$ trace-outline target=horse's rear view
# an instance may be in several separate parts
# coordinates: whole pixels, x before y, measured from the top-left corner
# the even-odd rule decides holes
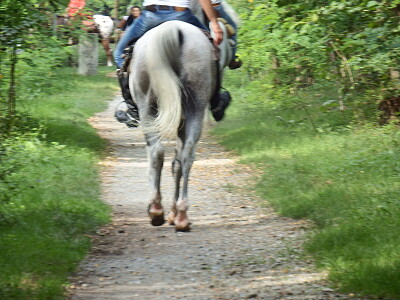
[[[135,45],[133,60],[130,66],[130,88],[134,100],[139,108],[140,117],[147,142],[147,148],[150,166],[150,182],[152,193],[148,210],[152,225],[157,226],[164,224],[164,211],[161,203],[160,180],[164,157],[164,150],[161,143],[163,137],[177,136],[176,154],[172,166],[175,183],[175,193],[168,222],[175,225],[177,231],[190,231],[190,224],[187,216],[188,202],[188,182],[190,170],[195,158],[195,147],[200,137],[205,110],[216,89],[217,65],[215,61],[213,47],[208,38],[200,29],[184,22],[176,21],[171,21],[162,24],[146,33]],[[180,185],[182,177],[184,182]]]

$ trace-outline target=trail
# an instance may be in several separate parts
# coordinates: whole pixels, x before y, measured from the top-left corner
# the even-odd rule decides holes
[[[129,129],[113,119],[114,108],[122,98],[116,97],[109,105],[107,110],[94,116],[90,121],[102,137],[110,141],[110,155],[101,163],[102,173],[103,200],[113,208],[113,222],[99,230],[93,238],[93,250],[82,263],[77,273],[71,278],[72,284],[68,289],[70,300],[87,299],[105,300],[118,299],[192,299],[196,300],[217,299],[358,299],[352,295],[340,295],[330,288],[324,279],[326,275],[316,270],[311,259],[304,256],[301,246],[308,227],[307,223],[277,216],[270,208],[260,208],[260,202],[251,190],[252,182],[257,175],[246,166],[238,164],[236,156],[220,147],[206,132],[197,147],[197,157],[191,173],[189,217],[192,223],[192,231],[188,233],[176,233],[173,227],[166,225],[159,227],[151,227],[146,212],[149,194],[145,143],[140,129]],[[171,163],[173,152],[173,142],[166,144],[166,160],[163,173],[162,190],[164,196],[163,203],[168,212],[171,203],[172,189]]]

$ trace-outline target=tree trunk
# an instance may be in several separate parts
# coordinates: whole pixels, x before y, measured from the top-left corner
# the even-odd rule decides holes
[[[86,33],[81,35],[79,43],[79,64],[78,73],[81,75],[93,75],[97,74],[98,62],[98,33]]]
[[[17,60],[17,50],[15,45],[12,50],[11,55],[10,79],[10,83],[8,93],[8,113],[10,117],[14,116],[16,112],[16,80],[15,75]]]
[[[113,16],[115,20],[118,20],[119,18],[119,12],[118,14],[119,8],[119,0],[114,0],[114,11]]]

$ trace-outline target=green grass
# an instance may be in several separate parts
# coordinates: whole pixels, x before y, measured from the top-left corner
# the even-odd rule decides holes
[[[45,99],[36,100],[33,105],[29,102],[24,102],[23,107],[27,109],[30,114],[39,121],[44,121],[46,125],[45,133],[48,141],[54,142],[55,141],[66,145],[80,148],[83,147],[96,151],[103,148],[105,141],[99,138],[92,127],[85,121],[96,112],[101,111],[107,107],[104,99],[111,99],[118,89],[116,79],[105,76],[106,73],[114,72],[112,68],[100,67],[98,75],[92,76],[80,76],[76,75],[76,69],[72,68],[66,68],[58,70],[52,93],[48,94]]]
[[[109,221],[110,210],[100,199],[100,191],[97,162],[104,151],[106,144],[87,123],[86,119],[98,111],[103,110],[116,91],[116,79],[104,76],[108,72],[113,72],[108,68],[101,68],[98,76],[83,77],[75,75],[73,69],[57,69],[55,76],[60,79],[59,86],[55,86],[52,93],[40,95],[35,103],[24,103],[25,108],[30,105],[31,118],[26,122],[33,127],[42,123],[45,134],[41,131],[18,132],[13,138],[1,142],[0,190],[0,299],[64,299],[64,287],[68,282],[67,278],[75,269],[90,247],[90,241],[87,235],[93,232],[99,226]]]
[[[231,74],[227,81],[229,90],[233,91],[234,101],[227,118],[215,131],[227,148],[235,150],[241,155],[243,163],[251,163],[263,168],[264,172],[257,185],[258,192],[265,200],[262,205],[271,205],[281,214],[295,218],[307,218],[314,222],[315,228],[305,246],[308,251],[314,255],[319,266],[329,270],[329,277],[336,286],[346,292],[400,299],[400,236],[398,232],[400,224],[400,130],[394,126],[379,127],[349,123],[349,112],[328,111],[321,112],[310,94],[308,101],[313,104],[309,107],[314,124],[313,128],[305,111],[296,108],[287,103],[279,106],[273,98],[269,99],[270,92],[261,86],[246,84],[237,90],[237,79]]]

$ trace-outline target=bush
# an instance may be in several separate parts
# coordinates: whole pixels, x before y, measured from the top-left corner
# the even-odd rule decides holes
[[[227,73],[227,88],[232,91],[234,102],[228,111],[226,120],[215,130],[222,138],[222,144],[240,154],[244,163],[254,164],[264,171],[257,185],[257,191],[265,200],[261,205],[271,205],[281,214],[295,218],[307,218],[315,224],[305,248],[316,257],[318,265],[328,270],[330,279],[344,291],[382,297],[400,298],[400,273],[398,267],[400,260],[398,229],[400,225],[400,161],[400,132],[396,125],[377,127],[366,121],[362,124],[352,121],[352,115],[345,111],[322,109],[321,102],[329,100],[329,88],[319,92],[317,87],[305,89],[302,94],[285,94],[279,88],[272,91],[258,82],[250,82],[239,88],[229,85],[237,83],[236,75]],[[321,100],[315,97],[316,93],[320,94]]]
[[[92,153],[83,149],[78,150],[54,143],[48,144],[39,140],[39,132],[32,132],[8,138],[1,144],[0,155],[0,261],[2,268],[0,278],[0,294],[4,299],[20,298],[38,299],[58,297],[62,294],[62,284],[66,282],[66,277],[83,256],[88,246],[88,238],[83,236],[108,220],[108,207],[99,201],[99,184],[96,170],[92,167],[95,161]]]

